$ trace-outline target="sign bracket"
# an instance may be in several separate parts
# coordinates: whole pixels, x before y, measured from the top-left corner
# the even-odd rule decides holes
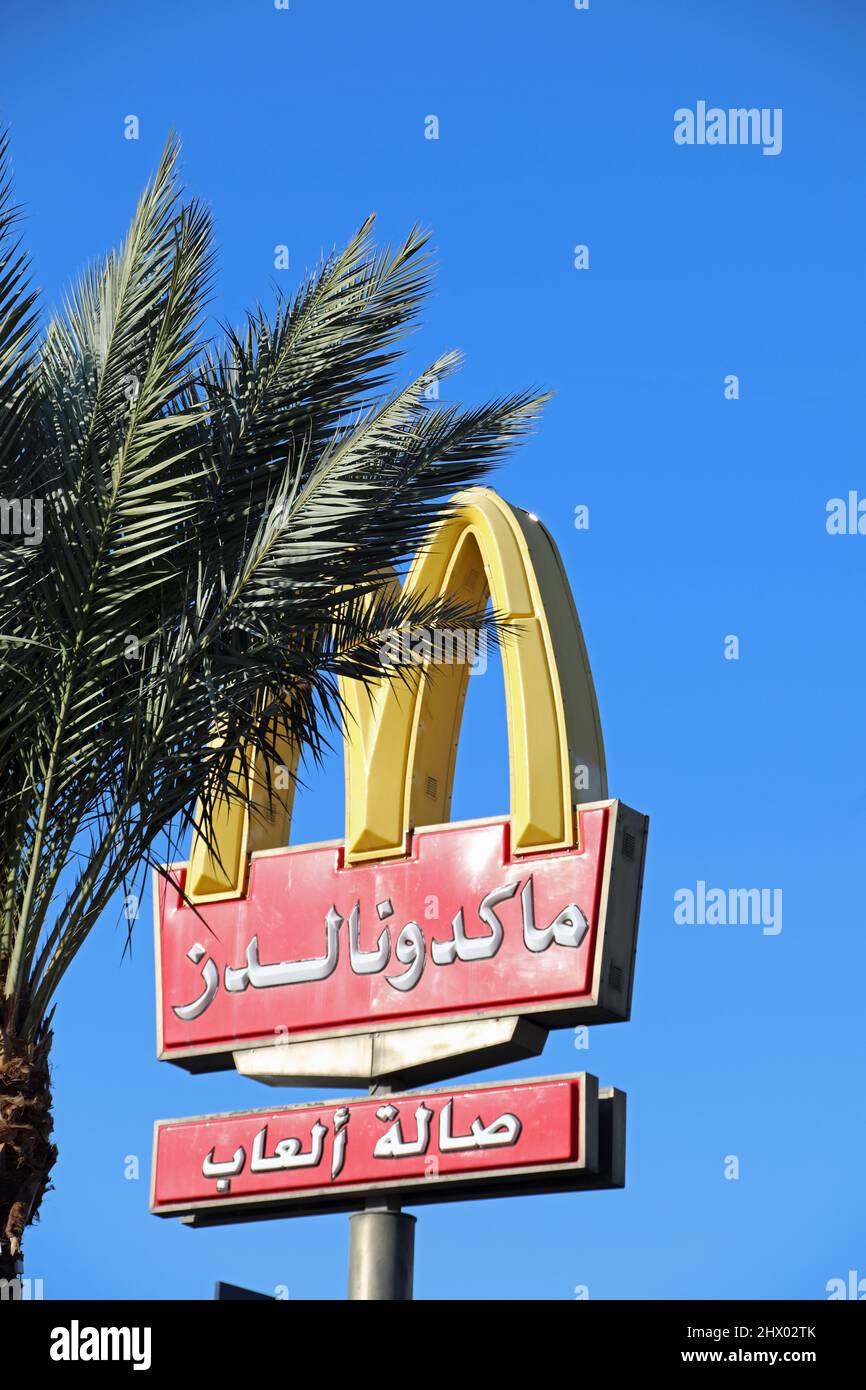
[[[238,1073],[272,1086],[371,1086],[392,1083],[404,1086],[431,1084],[482,1069],[541,1055],[549,1030],[527,1018],[509,1016],[478,1019],[474,1022],[448,1023],[306,1041],[286,1039],[278,1044],[234,1052],[234,1062]]]

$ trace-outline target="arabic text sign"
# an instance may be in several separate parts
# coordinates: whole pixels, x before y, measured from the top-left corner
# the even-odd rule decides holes
[[[160,1058],[171,1060],[207,1057],[209,1065],[231,1064],[231,1052],[243,1047],[444,1020],[508,1014],[539,1014],[557,1022],[571,1022],[573,1010],[586,1022],[628,1017],[642,859],[644,819],[613,801],[580,809],[578,845],[571,849],[510,857],[507,818],[416,830],[408,858],[345,866],[341,845],[313,846],[253,855],[247,896],[190,908],[173,885],[156,883]]]
[[[236,1219],[255,1214],[300,1214],[313,1210],[353,1209],[374,1193],[399,1194],[410,1204],[519,1190],[534,1191],[611,1184],[599,1177],[598,1086],[594,1076],[578,1075],[291,1106],[279,1109],[158,1122],[155,1134],[152,1210],[159,1215],[203,1214],[206,1220]]]

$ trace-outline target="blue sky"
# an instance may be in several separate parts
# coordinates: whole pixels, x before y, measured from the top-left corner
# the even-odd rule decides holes
[[[427,1208],[418,1214],[416,1296],[571,1299],[580,1285],[594,1298],[824,1298],[827,1280],[866,1270],[866,1221],[862,1197],[866,832],[863,605],[866,535],[828,536],[827,501],[866,488],[866,289],[863,254],[866,15],[857,0],[733,0],[712,7],[687,0],[594,0],[581,12],[568,0],[440,0],[436,5],[295,0],[282,12],[270,0],[63,4],[4,0],[0,52],[0,116],[12,124],[16,176],[36,278],[51,303],[83,263],[118,240],[172,125],[182,137],[184,178],[213,207],[221,258],[214,315],[234,320],[279,277],[286,285],[376,209],[382,239],[399,238],[416,220],[432,227],[441,269],[412,365],[456,345],[468,360],[451,389],[467,402],[535,383],[557,391],[537,434],[497,476],[499,491],[541,516],[559,543],[572,583],[598,688],[612,792],[652,818],[632,1023],[593,1029],[588,1051],[575,1051],[570,1032],[552,1035],[543,1057],[501,1075],[587,1069],[629,1093],[627,1190]],[[273,1093],[229,1074],[195,1078],[155,1060],[150,903],[139,921],[132,960],[121,961],[124,930],[103,922],[65,982],[56,1023],[57,1186],[27,1244],[27,1267],[49,1297],[209,1297],[215,1277],[300,1297],[344,1297],[349,1219],[340,1216],[191,1232],[147,1214],[152,1120],[270,1103]],[[453,812],[460,819],[508,809],[502,685],[493,671],[471,682]],[[676,145],[673,111],[697,104],[783,109],[783,150]],[[673,894],[698,883],[783,890],[783,930],[676,924]],[[298,800],[295,841],[341,834],[343,784],[337,759]],[[290,270],[274,271],[274,245],[290,246]],[[590,269],[573,268],[575,245],[589,246]],[[127,115],[140,117],[140,139],[123,139]],[[576,505],[589,506],[589,530],[574,529]],[[739,660],[724,659],[726,636],[739,636]],[[739,376],[739,400],[724,399],[727,375]],[[440,139],[423,138],[428,115],[440,118]],[[724,1178],[727,1155],[739,1158],[739,1180]],[[138,1156],[140,1179],[125,1178],[128,1155]]]

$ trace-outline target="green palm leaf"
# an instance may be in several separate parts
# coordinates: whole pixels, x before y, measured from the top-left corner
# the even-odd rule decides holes
[[[44,1074],[53,996],[82,943],[107,907],[185,834],[199,797],[206,827],[219,797],[242,795],[231,769],[238,749],[270,755],[287,735],[315,762],[343,722],[339,674],[370,681],[380,676],[383,635],[403,625],[480,626],[485,617],[448,601],[404,596],[387,577],[405,565],[454,491],[474,481],[530,430],[545,397],[526,391],[469,410],[429,401],[429,383],[457,370],[459,354],[440,356],[423,375],[400,386],[393,380],[431,281],[426,235],[414,229],[397,249],[377,250],[368,220],[343,250],[327,256],[293,296],[251,311],[242,327],[210,342],[205,315],[214,266],[210,215],[178,185],[178,144],[171,139],[120,248],[86,271],[40,335],[38,303],[18,244],[5,137],[0,140],[0,482],[3,497],[42,503],[42,543],[7,535],[0,542],[0,1178],[4,1162],[4,1065]],[[35,1213],[50,1167],[50,1124],[43,1137],[43,1168],[14,1212],[0,1201],[0,1259]]]

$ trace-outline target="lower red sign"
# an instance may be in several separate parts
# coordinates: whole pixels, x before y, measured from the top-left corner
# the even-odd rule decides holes
[[[155,1126],[151,1210],[157,1215],[194,1217],[197,1224],[361,1208],[370,1197],[398,1197],[408,1205],[464,1198],[623,1186],[624,1098],[621,1092],[599,1091],[596,1077],[583,1073],[567,1076],[388,1095],[159,1122]]]

